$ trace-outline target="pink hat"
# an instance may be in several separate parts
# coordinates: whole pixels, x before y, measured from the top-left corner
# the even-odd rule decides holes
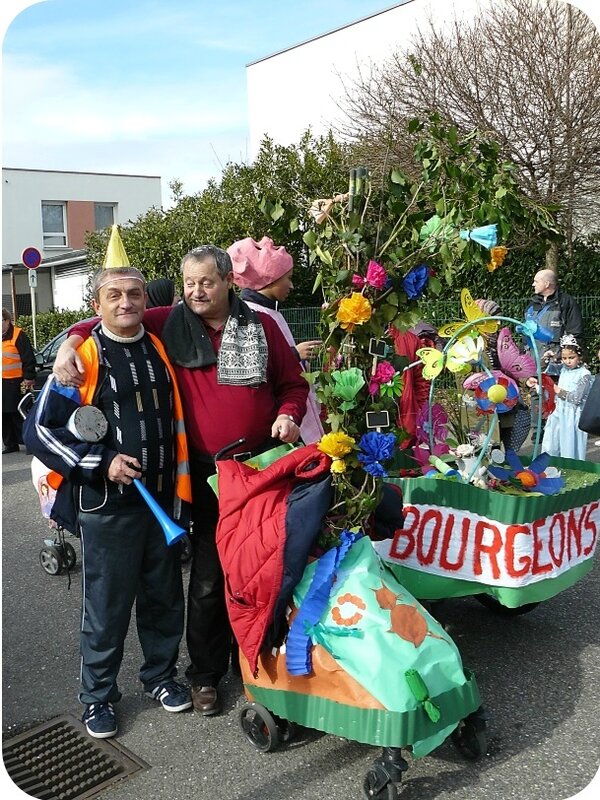
[[[275,246],[271,238],[263,237],[258,243],[249,237],[232,244],[227,250],[233,265],[234,281],[239,287],[253,289],[257,291],[269,285],[293,269],[293,259],[283,246]]]

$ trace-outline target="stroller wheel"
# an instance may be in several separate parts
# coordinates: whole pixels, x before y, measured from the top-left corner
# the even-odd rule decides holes
[[[477,760],[482,757],[487,753],[488,745],[488,741],[486,729],[487,725],[488,713],[481,707],[460,722],[458,726],[451,735],[452,741],[466,759]]]
[[[70,570],[75,566],[77,558],[76,552],[74,547],[70,543],[66,542],[63,545],[63,549],[67,567]]]
[[[64,564],[63,558],[59,549],[53,545],[42,548],[39,554],[39,560],[44,571],[51,575],[57,575],[62,571]]]
[[[376,763],[366,774],[363,784],[363,795],[366,800],[398,800],[399,796],[395,785],[384,766]]]
[[[269,752],[275,750],[279,744],[280,739],[277,725],[273,716],[264,706],[256,703],[248,703],[241,709],[239,717],[241,727],[246,737],[255,748],[263,752]]]
[[[192,557],[192,548],[191,541],[188,535],[181,538],[179,545],[180,545],[180,554],[181,564],[186,563],[190,561]]]

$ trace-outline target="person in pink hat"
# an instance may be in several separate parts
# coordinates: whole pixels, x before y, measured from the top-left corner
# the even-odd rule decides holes
[[[258,242],[248,237],[234,243],[227,250],[233,264],[234,282],[241,290],[240,298],[250,307],[269,315],[274,319],[299,360],[304,363],[309,361],[322,344],[320,340],[310,340],[297,344],[287,322],[279,310],[279,304],[285,301],[293,288],[292,275],[294,266],[292,257],[283,246],[276,246],[270,238],[264,237]],[[306,445],[317,441],[324,435],[320,419],[319,404],[312,389],[307,398],[307,410],[300,427],[300,437]]]

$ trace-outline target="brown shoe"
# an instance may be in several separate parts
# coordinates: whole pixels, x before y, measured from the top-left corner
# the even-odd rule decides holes
[[[221,709],[218,693],[216,688],[209,686],[191,686],[191,693],[194,710],[205,716],[210,716],[218,713]]]

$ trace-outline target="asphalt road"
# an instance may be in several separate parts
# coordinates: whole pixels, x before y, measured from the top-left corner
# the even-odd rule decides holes
[[[522,616],[507,619],[490,612],[472,598],[444,602],[438,612],[460,649],[465,664],[475,672],[485,706],[490,712],[488,755],[476,762],[466,761],[449,740],[423,760],[411,759],[399,793],[403,800],[564,800],[584,789],[596,775],[600,761],[600,611],[599,570],[597,566],[580,583]],[[190,712],[170,715],[144,696],[136,676],[141,656],[132,624],[120,678],[123,700],[118,704],[119,742],[152,767],[104,791],[100,797],[112,800],[360,800],[362,781],[379,749],[304,729],[293,742],[268,755],[258,752],[243,738],[237,716],[243,701],[241,681],[229,674],[222,685],[225,706],[222,715],[207,719]],[[2,729],[5,740],[57,715],[82,713],[78,702],[80,566],[76,564],[69,590],[66,575],[48,576],[39,565],[38,554],[48,533],[30,480],[29,457],[23,452],[3,457],[2,562]],[[2,788],[11,790],[9,796],[25,796],[4,778]],[[590,445],[590,456],[599,461],[600,449]],[[79,555],[79,541],[69,537]]]

